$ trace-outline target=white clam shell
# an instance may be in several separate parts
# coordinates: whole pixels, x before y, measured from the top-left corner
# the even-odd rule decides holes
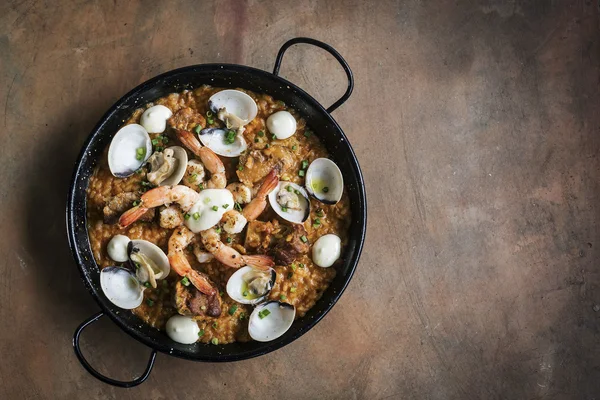
[[[212,95],[209,100],[209,108],[216,114],[220,109],[225,108],[227,112],[236,116],[244,121],[244,125],[248,123],[254,119],[259,111],[255,101],[247,94],[241,91],[227,89],[229,90],[223,90]]]
[[[164,279],[170,274],[170,264],[167,256],[161,248],[148,241],[139,239],[140,240],[133,240],[129,243],[128,250],[129,256],[135,249],[142,253],[153,261],[158,270],[154,271],[154,279],[159,280]],[[140,274],[138,274],[138,278],[140,278]]]
[[[131,124],[123,127],[117,132],[111,142],[108,153],[108,162],[111,173],[116,177],[123,178],[131,175],[142,166],[151,155],[152,151],[152,143],[147,131],[141,125],[135,124]],[[137,159],[137,151],[140,147],[146,150],[142,158]]]
[[[161,105],[157,105],[149,108],[143,113],[140,119],[140,124],[150,133],[161,133],[165,131],[166,127],[167,121],[173,114],[170,109],[165,106]]]
[[[264,300],[268,295],[274,284],[276,277],[275,270],[271,269],[270,271],[271,275],[271,289],[263,295],[258,297],[254,297],[251,295],[247,296],[243,296],[244,291],[247,290],[247,282],[245,279],[245,275],[255,270],[255,268],[249,266],[245,266],[238,269],[229,279],[226,286],[226,290],[229,296],[235,301],[242,304],[257,304]]]
[[[179,184],[186,172],[188,160],[188,156],[186,151],[182,147],[178,146],[171,146],[166,149],[172,149],[174,153],[173,156],[176,160],[176,164],[174,169],[171,175],[160,183],[159,186],[173,186]]]
[[[127,252],[128,245],[131,240],[126,236],[124,235],[114,235],[111,239],[107,245],[107,251],[108,255],[113,261],[120,262],[126,262],[128,259],[128,250]]]
[[[225,138],[228,130],[219,128],[208,128],[201,131],[198,135],[199,139],[202,143],[204,145],[212,150],[218,155],[226,157],[239,157],[243,152],[247,150],[247,144],[243,136],[236,134],[235,141],[230,144],[225,142]]]
[[[311,163],[306,172],[305,181],[306,188],[309,194],[322,202],[328,204],[335,204],[341,199],[344,188],[344,183],[342,174],[338,166],[332,160],[325,158],[318,158]]]
[[[249,318],[248,332],[252,339],[261,342],[266,342],[274,340],[283,335],[291,326],[294,320],[296,311],[294,306],[286,303],[272,301],[260,305],[255,308]],[[266,309],[269,310],[270,314],[260,319],[260,312]]]
[[[119,267],[106,267],[100,271],[100,285],[103,292],[108,299],[110,301],[118,307],[125,309],[133,309],[137,307],[142,303],[144,287],[142,287],[132,272],[127,269]]]
[[[198,324],[191,317],[179,315],[172,315],[167,322],[165,328],[167,334],[174,342],[185,344],[194,344],[198,339],[198,335],[200,331]]]
[[[292,182],[281,181],[276,188],[269,193],[268,198],[270,204],[272,208],[279,216],[288,221],[294,223],[301,224],[309,217],[310,211],[310,203],[308,194],[304,188]],[[300,209],[291,209],[289,208],[284,212],[282,206],[278,203],[277,198],[278,195],[281,190],[287,190],[286,186],[290,186],[295,190],[300,192],[299,198],[300,202]]]
[[[280,140],[286,139],[292,136],[296,131],[297,124],[295,119],[292,114],[287,111],[278,111],[269,116],[266,122],[267,127],[269,131],[276,136]]]
[[[209,229],[216,225],[221,219],[225,212],[233,209],[234,203],[233,196],[229,190],[225,189],[205,189],[199,193],[199,199],[191,208],[188,212],[190,216],[184,223],[192,232],[197,233],[201,231]],[[212,209],[216,206],[216,210]],[[198,216],[195,219],[194,215]]]
[[[327,268],[332,266],[339,258],[341,254],[341,240],[337,235],[331,234],[322,235],[313,245],[312,250],[312,259],[314,263],[320,267]]]

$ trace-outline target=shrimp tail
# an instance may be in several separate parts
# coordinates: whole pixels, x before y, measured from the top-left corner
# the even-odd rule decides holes
[[[191,151],[200,158],[201,154],[202,145],[191,132],[181,129],[175,129],[175,134],[178,140],[187,148]]]
[[[215,287],[211,283],[208,278],[196,270],[190,269],[187,275],[186,275],[192,284],[201,292],[207,295],[211,296],[217,294]]]
[[[257,193],[257,197],[261,198],[265,198],[269,193],[277,187],[279,180],[277,173],[277,168],[273,168],[267,175],[264,180],[260,188]]]
[[[138,205],[133,207],[122,214],[119,219],[119,226],[121,229],[125,228],[133,223],[143,216],[142,215],[148,211],[148,208],[144,207]]]
[[[262,270],[267,270],[275,265],[275,263],[272,257],[265,255],[243,255],[242,258],[243,262],[246,264]]]

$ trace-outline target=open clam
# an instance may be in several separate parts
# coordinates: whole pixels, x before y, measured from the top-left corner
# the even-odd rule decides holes
[[[166,278],[170,271],[170,265],[166,255],[157,245],[145,240],[132,240],[128,245],[128,252],[129,258],[135,267],[135,274],[138,280],[143,284],[149,283],[154,288],[156,288],[156,281]]]
[[[257,269],[250,266],[246,266],[237,270],[229,279],[226,286],[226,290],[229,296],[235,301],[242,304],[256,304],[264,300],[272,289],[276,279],[276,274],[274,269],[270,269],[266,271]]]
[[[101,270],[100,275],[100,285],[103,292],[110,301],[117,306],[124,309],[133,309],[139,306],[143,300],[143,294],[144,288],[129,269],[113,266],[109,266]]]
[[[117,132],[111,142],[108,153],[108,162],[110,171],[115,177],[122,178],[130,176],[143,165],[150,156],[152,152],[152,145],[151,140],[145,128],[137,124],[131,124],[123,127]]]
[[[342,197],[344,187],[343,176],[338,166],[332,160],[325,158],[317,158],[311,163],[306,172],[305,183],[306,188],[309,194],[321,202],[328,204],[336,204]]]
[[[182,179],[186,172],[188,160],[187,152],[181,146],[172,146],[165,149],[161,152],[156,152],[148,159],[151,169],[146,176],[149,182],[156,186],[166,186],[177,185]]]
[[[295,306],[282,302],[272,301],[260,305],[255,308],[249,318],[248,332],[252,339],[261,342],[267,342],[278,338],[284,334],[291,326],[294,320],[296,311]]]
[[[272,209],[282,218],[290,222],[299,224],[304,222],[309,217],[310,211],[310,203],[308,194],[304,188],[294,183],[285,181],[281,181],[275,189],[269,193],[268,198]]]
[[[214,151],[218,155],[226,157],[239,157],[247,148],[247,144],[243,136],[238,134],[230,129],[212,128],[208,128],[201,131],[198,136],[202,144]]]
[[[223,121],[228,129],[240,129],[254,119],[258,112],[258,108],[256,102],[246,93],[236,90],[222,90],[211,96],[208,104],[211,111],[215,113],[220,120]]]

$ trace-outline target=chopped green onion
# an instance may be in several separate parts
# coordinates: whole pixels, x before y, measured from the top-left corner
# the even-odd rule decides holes
[[[236,305],[232,305],[234,306],[231,306],[228,312],[229,312],[229,315],[234,315],[238,308],[238,306]]]
[[[305,264],[301,263],[299,263],[299,267],[302,268],[306,267],[305,266]]]
[[[219,343],[219,342],[218,338],[213,338],[212,337],[211,342],[214,345],[218,345]]]
[[[218,209],[218,205],[217,207],[216,205],[212,207],[212,209],[213,211],[217,211]]]
[[[206,113],[206,116],[210,118],[211,117],[214,115],[212,111],[208,110]]]
[[[294,152],[297,148],[297,146],[295,145],[294,146],[293,144],[292,149]]]
[[[286,188],[286,189],[288,192],[292,192],[293,190],[293,189],[291,185],[287,185]]]
[[[270,311],[267,309],[262,309],[258,314],[259,318],[262,319],[263,319],[269,315],[270,315]]]
[[[224,293],[223,291],[220,291],[219,294],[220,297],[223,297]]]
[[[218,327],[218,323],[216,322],[215,321],[212,325],[213,329],[217,329]]]
[[[218,228],[215,228],[216,233],[221,233],[222,229],[221,227],[216,227]]]
[[[211,202],[211,199],[207,197],[208,198],[206,198],[203,200],[204,204],[207,204]]]
[[[152,307],[154,305],[154,301],[150,299],[147,299],[146,302],[148,305],[148,306]]]
[[[294,188],[294,193],[297,195],[301,195],[301,192],[299,190],[295,189]]]
[[[316,215],[319,217],[323,217],[324,215],[324,213],[322,209],[320,208],[319,207],[316,211]]]
[[[240,320],[244,320],[246,318],[246,314],[242,312],[241,314],[240,312],[239,318]]]
[[[157,152],[162,152],[164,149],[164,147],[162,146],[157,146],[156,149]]]
[[[291,279],[293,276],[293,272],[289,272],[287,276],[288,279]]]
[[[190,282],[187,276],[186,276],[182,278],[180,282],[181,282],[181,284],[185,286],[189,286],[190,284]]]
[[[169,138],[167,136],[163,136],[162,139],[163,143],[165,143],[165,144],[169,142]]]
[[[243,171],[244,168],[243,165],[239,164],[241,165],[238,165],[237,169],[240,171]]]
[[[222,205],[223,208],[226,209],[229,207],[229,204],[226,204]]]
[[[144,284],[143,284],[146,288],[150,288],[151,286],[152,285],[148,282],[144,282]]]
[[[254,138],[254,142],[257,143],[259,142],[259,139],[258,138]]]
[[[198,331],[198,336],[201,337],[205,334],[205,333],[204,329],[200,329],[199,333]]]
[[[258,134],[259,137],[263,137],[264,136],[264,132],[263,131],[259,131]]]
[[[282,206],[281,209],[283,212],[287,212],[288,210],[288,208],[284,206]]]
[[[156,146],[157,145],[159,141],[158,138],[154,138],[156,139],[152,139],[152,144]]]
[[[194,220],[198,220],[200,218],[200,214],[199,212],[195,212],[193,215]]]
[[[231,243],[232,242],[232,238],[231,237],[227,237],[226,240],[227,243]]]
[[[306,236],[304,235],[303,235],[299,238],[303,241],[302,242],[306,243],[308,240]]]
[[[141,147],[136,149],[136,160],[140,161],[143,160],[146,154],[146,149],[145,147]]]
[[[286,300],[287,296],[282,294],[281,296],[280,294],[280,299],[282,300]]]
[[[329,192],[329,188],[327,187],[323,187],[322,191],[325,193],[328,193]]]
[[[276,135],[273,134],[271,137],[272,140],[276,140],[277,139]]]
[[[305,171],[303,170],[299,170],[298,174],[300,177],[304,177],[305,175]]]
[[[141,203],[140,200],[136,200],[133,202],[133,206],[137,206]]]
[[[249,293],[248,290],[246,290],[243,292],[243,296],[246,297],[247,297]]]
[[[302,163],[302,169],[306,169],[307,168],[309,163],[308,162],[307,160],[303,160]]]
[[[270,148],[270,144],[268,142],[265,146],[265,148]]]
[[[204,189],[204,185],[201,183],[198,185],[199,189]]]
[[[307,138],[311,136],[312,132],[310,129],[305,129],[304,134],[305,138],[306,136]]]
[[[296,293],[297,288],[295,287],[291,287],[290,290],[291,293]]]
[[[292,270],[295,271],[297,267],[293,262],[291,265]]]
[[[242,212],[242,208],[240,204],[236,202],[234,205],[234,207],[237,211]]]
[[[207,121],[208,124],[213,124],[214,122],[215,121],[211,118],[208,118]]]
[[[285,103],[283,101],[279,100],[277,102],[281,107],[285,107]]]
[[[197,125],[194,129],[195,133],[198,134],[199,134],[202,128],[200,125]]]
[[[199,174],[193,173],[191,176],[192,179],[195,180],[197,179],[198,175]]]
[[[320,219],[319,218],[315,218],[313,225],[313,226],[317,226],[321,225]]]
[[[224,140],[226,144],[233,144],[235,141],[236,134],[235,131],[229,130],[228,130]]]
[[[149,182],[145,181],[141,181],[141,185],[144,186],[150,186],[153,185]]]
[[[187,213],[184,215],[184,219],[187,220],[189,220],[191,216],[189,216],[191,215]]]

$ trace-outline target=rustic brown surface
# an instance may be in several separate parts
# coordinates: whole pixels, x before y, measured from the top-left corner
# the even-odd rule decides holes
[[[542,399],[591,399],[600,397],[600,241],[599,218],[600,43],[597,1],[506,1],[308,2],[257,1],[191,2],[7,1],[0,3],[0,123],[2,135],[0,182],[2,240],[0,246],[0,398],[173,399],[177,398],[248,399]],[[353,97],[335,114],[358,153],[367,183],[370,216],[367,245],[356,275],[338,305],[313,331],[285,348],[259,359],[230,364],[199,364],[159,355],[152,377],[140,387],[125,391],[96,382],[78,363],[71,348],[71,334],[78,323],[99,309],[83,287],[65,239],[64,207],[72,166],[86,135],[109,106],[125,92],[146,79],[176,67],[205,62],[234,62],[271,70],[277,49],[285,40],[301,34],[330,42],[347,58],[357,78]],[[94,365],[116,378],[127,379],[142,370],[148,351],[106,321],[87,331],[83,342]],[[337,64],[320,50],[298,45],[284,62],[283,74],[329,105],[343,90],[344,76]]]

